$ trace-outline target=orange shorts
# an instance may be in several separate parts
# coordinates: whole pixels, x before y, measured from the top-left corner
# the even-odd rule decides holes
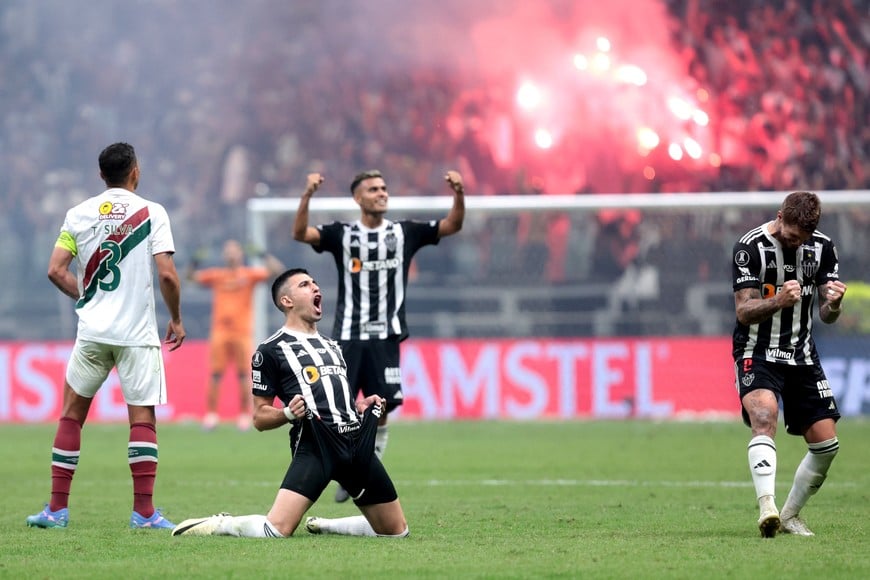
[[[254,351],[251,336],[223,333],[213,334],[210,340],[210,366],[213,374],[223,373],[230,364],[234,365],[239,373],[250,373],[251,358]]]

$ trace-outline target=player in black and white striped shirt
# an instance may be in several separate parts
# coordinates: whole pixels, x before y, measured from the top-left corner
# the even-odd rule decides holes
[[[294,224],[294,239],[311,245],[318,252],[329,252],[334,258],[339,277],[338,299],[333,338],[339,340],[349,371],[349,379],[353,393],[378,394],[386,400],[388,413],[402,403],[399,343],[408,336],[405,314],[405,297],[412,258],[421,247],[438,244],[440,238],[460,232],[464,218],[464,191],[462,179],[458,172],[448,170],[445,180],[453,192],[453,204],[445,218],[426,222],[410,220],[392,221],[385,219],[389,196],[385,180],[378,170],[359,173],[352,181],[350,189],[360,208],[360,219],[353,222],[340,222],[312,227],[308,225],[309,200],[325,180],[320,173],[308,174],[305,192],[301,197]],[[381,457],[387,445],[387,415],[383,414],[377,436],[376,453]],[[340,488],[336,495],[336,501],[345,501],[349,496]]]
[[[245,537],[287,537],[293,534],[307,510],[314,504],[331,480],[336,480],[349,492],[363,515],[336,519],[308,518],[306,525],[308,532],[363,536],[406,537],[408,528],[394,485],[374,451],[374,441],[379,417],[384,414],[385,402],[379,395],[371,395],[357,402],[349,387],[344,359],[337,343],[319,334],[316,326],[322,315],[322,297],[319,287],[304,269],[292,269],[278,276],[272,287],[273,302],[285,315],[284,327],[260,344],[252,359],[254,426],[260,431],[278,428],[291,423],[292,460],[271,509],[267,515],[231,516],[225,513],[182,521],[171,535],[225,535]],[[283,404],[280,408],[273,405],[276,398]]]
[[[775,220],[749,231],[734,245],[732,267],[737,322],[733,336],[736,384],[742,404],[742,415],[753,432],[748,448],[748,458],[760,510],[758,525],[763,537],[772,537],[779,531],[807,536],[813,535],[799,515],[801,509],[822,484],[839,447],[835,423],[840,417],[836,403],[821,365],[812,336],[813,312],[817,296],[819,318],[827,324],[838,319],[846,287],[839,279],[837,252],[831,238],[816,230],[821,214],[821,202],[816,194],[808,192],[793,192],[785,198]],[[789,434],[804,436],[809,451],[796,471],[792,488],[780,514],[777,510],[774,499],[777,458],[774,440],[778,420],[779,400],[783,404],[785,426]]]

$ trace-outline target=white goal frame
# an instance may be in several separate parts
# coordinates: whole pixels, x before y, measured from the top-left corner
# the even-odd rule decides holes
[[[634,209],[659,212],[672,210],[703,209],[719,210],[765,208],[775,211],[789,191],[765,192],[748,192],[628,194],[528,195],[503,195],[481,196],[469,195],[465,197],[466,215],[479,211],[489,215],[502,213],[567,211],[578,212],[594,212],[605,209]],[[247,201],[247,227],[249,241],[257,247],[268,249],[266,217],[270,215],[294,215],[299,205],[299,197],[253,197]],[[434,196],[395,196],[390,198],[388,212],[392,215],[413,215],[440,211],[446,213],[452,205],[452,195]],[[870,190],[817,191],[824,208],[870,207]],[[325,213],[345,213],[358,215],[359,207],[349,195],[331,197],[327,196],[311,198],[309,210],[310,217]],[[255,294],[254,336],[267,337],[265,310],[268,299],[265,289],[260,287]],[[321,223],[313,218],[311,223]]]

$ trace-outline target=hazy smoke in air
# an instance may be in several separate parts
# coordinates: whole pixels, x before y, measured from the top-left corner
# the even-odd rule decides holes
[[[685,70],[669,44],[670,25],[663,0],[391,0],[292,2],[277,0],[94,0],[72,3],[67,0],[6,0],[0,7],[2,65],[8,79],[25,73],[41,91],[31,99],[44,99],[46,114],[57,120],[56,139],[70,166],[87,166],[93,147],[87,130],[114,138],[122,129],[137,135],[144,156],[192,135],[205,135],[200,141],[180,145],[220,159],[238,142],[268,157],[286,132],[309,130],[287,127],[290,108],[299,120],[310,116],[304,94],[308,76],[317,75],[319,94],[402,89],[400,79],[422,72],[458,94],[448,129],[455,138],[473,127],[505,171],[528,167],[528,173],[548,173],[548,190],[572,191],[589,181],[587,166],[602,166],[602,150],[618,170],[637,157],[635,132],[642,126],[652,126],[663,138],[673,124],[662,103],[685,81]],[[645,87],[636,90],[612,79],[621,65],[630,65],[646,74]],[[193,169],[218,176],[218,162]],[[602,50],[605,41],[608,66],[596,71]],[[100,95],[88,102],[75,98],[78,93]],[[620,185],[596,184],[599,191]],[[196,186],[215,190],[213,183]],[[186,114],[177,118],[179,104]]]
[[[428,0],[409,2],[405,0],[376,0],[351,4],[334,0],[319,3],[325,21],[332,18],[353,19],[356,34],[347,39],[332,39],[327,42],[364,52],[374,66],[429,65],[464,68],[483,73],[500,75],[507,71],[529,68],[562,58],[585,40],[600,35],[608,36],[617,44],[630,45],[643,52],[654,52],[667,45],[669,27],[663,3],[659,0],[500,0]]]
[[[608,179],[626,171],[640,176],[642,163],[638,155],[638,131],[648,131],[662,141],[680,141],[687,136],[666,105],[670,99],[691,100],[685,93],[686,70],[671,44],[672,23],[662,0],[561,0],[546,1],[530,0],[409,2],[382,0],[357,4],[352,13],[357,32],[345,47],[363,53],[373,72],[433,67],[458,77],[466,90],[459,98],[452,131],[459,135],[473,125],[476,138],[487,143],[498,163],[508,169],[522,168],[530,174],[547,175],[536,180],[549,191],[570,192],[586,186],[599,190],[620,191],[632,185]],[[625,82],[626,75],[633,80],[643,78],[641,87]],[[528,99],[518,106],[522,89]],[[703,141],[703,135],[693,134],[692,138]]]

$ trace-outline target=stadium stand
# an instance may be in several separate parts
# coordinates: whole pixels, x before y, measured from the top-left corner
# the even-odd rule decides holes
[[[0,266],[13,275],[0,299],[0,338],[17,339],[71,337],[75,319],[45,279],[45,264],[66,206],[99,188],[93,157],[107,142],[129,134],[149,171],[142,189],[172,212],[180,263],[200,247],[216,248],[226,237],[246,238],[243,206],[251,195],[295,195],[309,170],[326,170],[336,195],[345,195],[344,179],[364,167],[388,168],[392,192],[416,195],[438,192],[443,166],[454,166],[468,174],[474,194],[573,193],[544,190],[523,167],[502,168],[474,131],[479,114],[492,104],[493,94],[456,71],[437,66],[370,70],[363,54],[341,49],[337,39],[369,33],[358,20],[338,18],[323,9],[272,0],[258,3],[264,10],[243,10],[231,0],[215,0],[213,9],[190,14],[191,6],[168,0],[147,2],[154,15],[130,27],[124,10],[107,11],[107,18],[95,19],[72,3],[58,2],[48,11],[27,0],[13,0],[0,5],[0,214],[7,240],[0,250]],[[680,56],[688,81],[709,93],[710,126],[722,163],[714,172],[662,172],[661,180],[622,180],[624,192],[672,192],[867,189],[870,185],[870,65],[870,21],[865,0],[746,0],[724,3],[707,0],[668,0],[673,51]],[[690,219],[688,229],[650,216],[573,216],[539,214],[489,218],[469,216],[468,231],[452,246],[450,259],[420,257],[415,319],[419,335],[469,335],[498,331],[514,310],[537,311],[539,322],[522,328],[532,334],[573,334],[727,332],[728,312],[729,289],[722,290],[718,259],[726,254],[731,232],[703,217]],[[699,236],[698,249],[679,263],[684,272],[663,277],[651,309],[615,300],[603,279],[615,283],[640,271],[657,273],[674,262],[678,236]],[[833,233],[842,241],[843,270],[867,272],[868,209],[837,213]],[[191,289],[185,291],[190,335],[207,335],[208,297]],[[289,264],[296,251],[285,227],[275,227],[273,250]],[[504,289],[505,281],[537,280],[553,286],[545,295]],[[438,292],[446,280],[473,280],[479,294]],[[611,190],[591,177],[573,189],[578,196]],[[660,312],[679,315],[680,325],[664,326]],[[449,316],[456,313],[475,313],[477,324]],[[180,40],[172,23],[192,22]],[[624,252],[608,259],[597,248],[616,248]]]

